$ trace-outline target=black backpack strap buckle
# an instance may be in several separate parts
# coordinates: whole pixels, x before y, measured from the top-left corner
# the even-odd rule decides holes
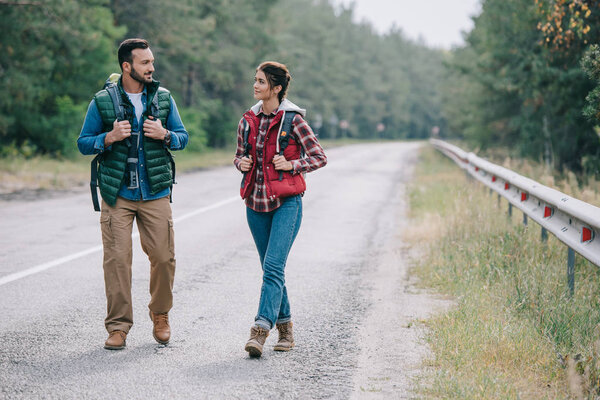
[[[248,143],[248,139],[250,126],[248,122],[244,117],[243,120],[243,150],[244,148],[243,155],[244,157],[248,157],[252,148],[252,145]],[[241,183],[241,188],[243,188],[245,184],[245,180],[246,178],[247,172],[243,172],[243,175]]]
[[[101,156],[102,155],[98,154],[93,159],[91,163],[91,169],[90,186],[94,210],[98,212],[101,211],[100,208],[97,190],[98,185],[97,182],[98,179],[97,174],[98,166],[98,162]]]

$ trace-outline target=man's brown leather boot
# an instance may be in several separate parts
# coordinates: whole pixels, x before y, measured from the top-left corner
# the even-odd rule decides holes
[[[150,317],[154,324],[153,331],[153,336],[156,341],[160,344],[166,345],[169,342],[171,333],[168,318],[168,313],[162,313],[160,314],[150,311]]]
[[[257,326],[253,326],[250,333],[250,337],[245,346],[245,351],[247,351],[251,357],[260,357],[262,354],[263,347],[267,337],[269,334],[268,330]]]
[[[122,331],[116,330],[109,333],[109,336],[104,345],[104,349],[115,350],[120,350],[126,348],[126,338],[127,334]]]
[[[289,322],[280,324],[276,324],[279,333],[279,337],[278,342],[274,347],[274,351],[290,351],[294,346],[293,332],[292,328],[293,324],[290,320]]]

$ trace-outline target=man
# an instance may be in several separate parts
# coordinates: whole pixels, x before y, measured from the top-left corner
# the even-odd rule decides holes
[[[170,195],[173,181],[172,159],[168,150],[181,150],[187,145],[188,135],[183,125],[175,103],[169,92],[153,80],[154,58],[147,41],[142,39],[126,39],[118,48],[118,58],[122,73],[117,83],[98,92],[90,103],[77,144],[82,155],[99,154],[98,183],[102,197],[101,215],[100,219],[104,254],[103,264],[107,305],[106,328],[110,335],[103,346],[114,351],[126,347],[126,337],[133,323],[133,316],[131,292],[132,238],[132,220],[136,219],[142,247],[150,261],[150,317],[153,322],[153,336],[159,344],[168,344],[171,335],[168,317],[172,304],[172,291],[175,269],[174,240]]]

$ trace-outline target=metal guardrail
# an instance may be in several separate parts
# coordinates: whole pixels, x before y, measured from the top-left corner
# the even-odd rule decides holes
[[[510,213],[513,205],[524,213],[524,224],[530,218],[542,226],[542,237],[545,230],[549,231],[569,247],[569,286],[573,292],[572,276],[574,260],[573,250],[581,255],[597,266],[600,266],[600,238],[596,238],[600,231],[600,208],[571,197],[561,192],[543,185],[503,167],[496,165],[478,157],[473,153],[468,153],[453,145],[437,139],[430,139],[430,144],[453,160],[475,178],[508,200]]]

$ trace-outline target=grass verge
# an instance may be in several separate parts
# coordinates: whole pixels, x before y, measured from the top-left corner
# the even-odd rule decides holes
[[[71,159],[57,159],[45,156],[26,157],[20,156],[12,156],[0,158],[0,195],[23,191],[54,190],[63,190],[88,184],[90,177],[90,168],[91,156],[76,155]],[[183,173],[203,169],[231,165],[235,149],[230,148],[226,149],[209,149],[202,152],[192,152],[187,150],[174,152],[177,168],[177,173]],[[365,142],[357,139],[322,140],[323,147],[327,149],[335,147]]]
[[[56,159],[48,157],[37,156],[32,158],[27,158],[20,156],[13,156],[0,159],[0,194],[12,193],[27,190],[62,190],[84,185],[88,183],[90,178],[90,163],[93,157],[89,156],[78,155],[71,159]],[[226,165],[231,165],[235,149],[210,149],[200,153],[187,151],[174,152],[177,168],[177,173],[184,173],[190,171]]]
[[[496,195],[490,195],[484,186],[469,178],[451,161],[428,146],[422,152],[415,182],[410,189],[412,228],[406,234],[406,241],[422,249],[423,256],[413,271],[426,286],[456,299],[456,305],[451,311],[427,321],[430,331],[428,340],[435,356],[429,363],[433,371],[422,379],[422,396],[426,398],[497,399],[537,399],[596,398],[598,390],[598,327],[600,323],[600,269],[580,257],[576,257],[575,295],[571,298],[568,294],[566,274],[566,247],[551,235],[547,243],[540,242],[540,227],[531,221],[528,227],[521,225],[521,212],[515,212],[511,220],[506,213],[507,203],[503,199],[499,207]]]

